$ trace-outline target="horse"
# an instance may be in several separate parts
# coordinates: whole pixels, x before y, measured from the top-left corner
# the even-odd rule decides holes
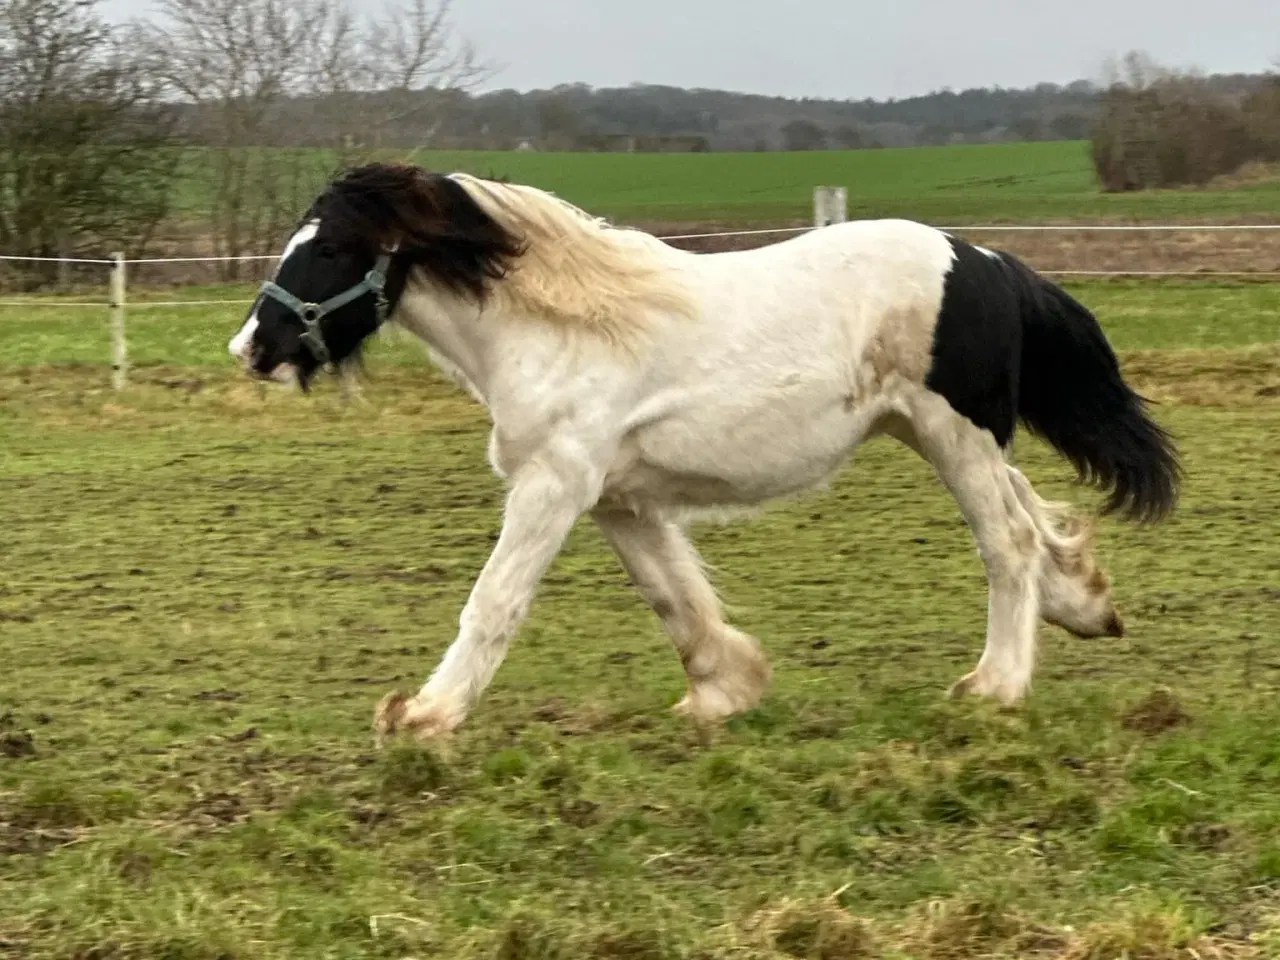
[[[1078,480],[1108,494],[1097,512],[1144,524],[1167,518],[1177,504],[1183,468],[1172,435],[1149,417],[1148,402],[1128,385],[1097,319],[1069,293],[1015,257],[902,218],[845,222],[753,250],[701,254],[680,250],[645,232],[614,225],[532,185],[380,162],[352,168],[329,182],[302,219],[228,349],[250,376],[307,390],[322,370],[345,371],[361,357],[361,343],[390,321],[422,340],[435,363],[486,408],[492,424],[486,456],[505,489],[501,531],[461,611],[456,635],[418,692],[391,691],[374,708],[377,742],[398,732],[429,740],[457,730],[490,684],[547,568],[579,518],[589,515],[668,634],[687,674],[688,691],[674,707],[702,726],[758,706],[773,672],[758,640],[729,624],[686,528],[694,517],[749,510],[823,485],[872,437],[893,437],[925,459],[957,503],[985,566],[989,597],[985,646],[976,667],[949,688],[1011,705],[1025,698],[1031,682],[1040,619],[1085,638],[1124,636],[1108,578],[1094,557],[1094,520],[1042,499],[1008,457],[1018,423],[1050,444],[1074,467]]]

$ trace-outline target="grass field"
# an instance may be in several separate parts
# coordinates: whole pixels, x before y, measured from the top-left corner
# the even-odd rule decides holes
[[[1164,191],[1106,196],[1098,190],[1085,142],[1050,142],[875,150],[784,153],[633,154],[423,151],[412,160],[430,169],[502,176],[548,189],[599,214],[632,221],[712,221],[728,223],[812,218],[812,187],[821,184],[844,185],[848,190],[851,217],[904,216],[936,223],[1027,221],[1137,220],[1266,218],[1280,214],[1280,182],[1260,183],[1231,189]],[[201,154],[192,153],[179,201],[188,216],[203,216],[209,208],[211,181]],[[337,156],[323,150],[306,153],[303,165],[313,167],[317,191],[338,164]]]
[[[376,346],[363,402],[344,406],[331,383],[306,400],[246,384],[221,353],[240,308],[136,310],[130,318],[136,385],[121,395],[107,389],[105,318],[69,308],[0,309],[0,957],[40,960],[254,960],[436,957],[485,960],[1054,957],[1075,960],[1280,957],[1280,411],[1279,286],[1133,283],[1075,284],[1182,445],[1190,474],[1181,511],[1164,527],[1101,526],[1101,547],[1131,633],[1125,640],[1080,642],[1046,627],[1035,692],[1012,712],[941,695],[979,656],[985,613],[983,571],[954,506],[920,461],[889,443],[870,444],[830,490],[727,527],[698,526],[698,540],[739,625],[762,638],[776,671],[767,702],[705,743],[666,709],[684,690],[679,661],[592,527],[581,525],[553,569],[491,692],[449,749],[373,748],[368,722],[385,690],[419,683],[451,638],[458,611],[498,529],[500,486],[484,469],[485,417],[432,373],[413,347],[393,339]],[[1040,445],[1020,440],[1016,458],[1044,493],[1094,503]],[[244,290],[190,290],[192,299]]]

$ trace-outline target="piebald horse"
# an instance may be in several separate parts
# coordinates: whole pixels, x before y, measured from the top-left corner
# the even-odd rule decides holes
[[[688,692],[676,707],[700,722],[716,721],[758,704],[772,672],[757,640],[730,625],[684,528],[689,517],[797,494],[830,479],[864,440],[881,434],[897,439],[926,459],[955,500],[978,546],[989,583],[987,642],[977,666],[951,689],[1015,703],[1030,687],[1039,618],[1084,637],[1124,635],[1107,578],[1093,557],[1091,523],[1041,499],[1007,457],[1019,421],[1066,457],[1080,477],[1108,493],[1101,510],[1145,523],[1169,515],[1177,501],[1182,469],[1173,443],[1126,382],[1096,318],[1065,291],[1007,253],[984,249],[925,225],[894,219],[836,224],[762,249],[701,255],[679,250],[641,231],[613,226],[535,187],[391,164],[371,164],[346,172],[315,199],[228,350],[252,376],[306,387],[321,369],[340,369],[359,356],[361,343],[389,320],[423,340],[436,363],[484,405],[493,421],[487,459],[507,488],[501,533],[461,612],[457,635],[420,691],[388,693],[374,711],[379,739],[400,730],[431,738],[457,729],[490,683],[541,579],[579,517],[590,514],[669,635],[687,672]]]

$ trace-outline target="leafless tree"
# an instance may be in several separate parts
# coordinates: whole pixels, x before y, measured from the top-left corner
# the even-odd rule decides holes
[[[121,245],[138,250],[167,212],[175,158],[166,148],[172,119],[136,58],[95,12],[95,0],[0,0],[0,250],[30,256],[69,256]],[[33,270],[34,279],[48,279],[52,271]]]
[[[1094,165],[1104,189],[1115,191],[1207,183],[1217,176],[1231,174],[1250,161],[1265,158],[1266,149],[1262,135],[1270,109],[1265,90],[1243,99],[1219,93],[1201,72],[1166,70],[1141,54],[1130,54],[1101,98],[1092,141]]]
[[[1242,105],[1242,110],[1256,146],[1259,159],[1273,163],[1280,160],[1280,59],[1274,63],[1277,71],[1270,74],[1262,86],[1246,98]]]
[[[470,42],[455,40],[451,19],[451,0],[432,5],[428,0],[406,0],[381,17],[371,17],[358,27],[349,20],[341,35],[335,32],[321,87],[341,117],[343,138],[380,147],[389,142],[428,146],[449,104],[461,92],[469,90],[493,74],[493,68],[480,60]]]
[[[448,1],[406,0],[379,17],[358,17],[346,0],[160,0],[158,19],[138,26],[142,46],[150,51],[153,68],[187,105],[191,140],[202,149],[191,153],[210,187],[214,252],[225,257],[269,253],[326,178],[386,140],[387,132],[413,124],[420,135],[414,142],[430,140],[432,111],[439,108],[448,93],[470,87],[487,74],[469,46],[454,39]],[[307,143],[331,148],[326,157],[292,147]],[[230,279],[241,275],[238,263],[227,262],[222,275]]]

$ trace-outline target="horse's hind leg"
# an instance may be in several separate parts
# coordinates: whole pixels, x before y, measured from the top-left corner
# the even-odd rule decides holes
[[[908,436],[902,435],[905,424],[892,431],[930,461],[944,485],[952,493],[974,537],[986,569],[989,587],[988,620],[985,649],[975,670],[952,686],[953,695],[968,693],[997,697],[1007,704],[1021,699],[1029,687],[1034,666],[1036,631],[1038,623],[1040,570],[1045,549],[1038,526],[1020,501],[1001,450],[993,435],[955,412],[941,397],[926,394],[915,403]]]
[[[679,655],[689,679],[689,691],[676,709],[702,721],[713,721],[755,707],[768,684],[771,670],[757,641],[724,622],[721,605],[696,553],[679,526],[658,518],[599,508],[592,515],[622,562],[631,579],[662,622]]]
[[[1092,525],[1085,520],[1071,514],[1069,507],[1043,500],[1035,493],[1027,477],[1010,465],[1008,469],[1018,500],[1031,516],[1041,534],[1046,550],[1039,581],[1039,596],[1042,618],[1080,637],[1123,636],[1125,628],[1113,604],[1109,581],[1093,555]]]

